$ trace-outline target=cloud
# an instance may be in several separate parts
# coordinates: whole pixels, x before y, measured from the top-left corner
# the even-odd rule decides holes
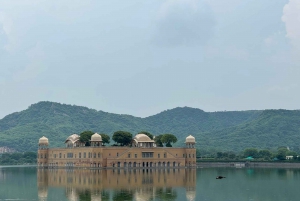
[[[211,6],[212,10],[216,13],[220,13],[224,14],[229,12],[233,12],[242,2],[242,0],[229,0],[225,1],[215,0],[205,0],[206,3]]]
[[[162,5],[158,13],[157,28],[155,36],[155,42],[161,45],[170,46],[195,46],[204,45],[212,36],[214,31],[215,21],[210,8],[207,4],[201,1],[197,0],[166,0]]]
[[[300,48],[300,0],[291,0],[284,6],[283,11],[282,21],[285,23],[286,29],[286,37],[290,39],[293,45],[295,45],[299,50]]]
[[[249,52],[245,49],[239,48],[235,46],[231,46],[227,48],[226,49],[224,54],[229,58],[235,59],[238,60],[248,60],[249,56],[250,58]]]
[[[7,42],[5,46],[3,48],[7,51],[12,51],[14,46],[15,46],[16,42],[15,37],[14,38],[12,34],[13,32],[13,22],[11,18],[5,13],[4,12],[0,12],[0,31],[6,38]]]
[[[8,1],[0,1],[0,35],[2,31],[5,38],[5,46],[3,47],[6,51],[10,53],[14,53],[19,50],[32,34],[37,34],[41,32],[47,25],[49,26],[58,25],[63,23],[67,25],[75,22],[85,14],[90,6],[90,0],[85,1],[75,0],[58,1],[36,0]]]
[[[44,64],[45,54],[43,50],[42,44],[39,41],[32,49],[28,50],[26,54],[28,58],[29,62],[25,67],[25,68],[15,73],[14,77],[13,75],[13,80],[17,82],[21,82],[29,79],[33,79],[36,77],[46,69],[45,65]]]

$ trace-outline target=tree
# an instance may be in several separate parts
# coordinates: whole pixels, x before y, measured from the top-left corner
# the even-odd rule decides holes
[[[268,150],[264,149],[266,150],[260,150],[258,154],[258,157],[261,158],[265,159],[266,160],[270,160],[272,156],[272,153]]]
[[[154,136],[150,133],[146,131],[141,131],[138,133],[143,134],[147,135],[152,141]]]
[[[130,144],[132,140],[132,134],[130,132],[122,131],[117,131],[113,134],[112,138],[114,141],[122,146],[126,146]]]
[[[102,143],[105,144],[109,144],[110,142],[110,137],[106,134],[102,133],[100,134],[102,138]]]
[[[80,133],[80,139],[79,137],[80,142],[85,143],[85,146],[90,146],[90,144],[91,136],[95,133],[92,131],[82,131],[84,132]]]
[[[228,158],[231,159],[235,159],[236,158],[236,154],[234,152],[230,151],[229,153],[228,151]]]
[[[217,152],[217,156],[215,157],[219,158],[223,158],[223,152]]]
[[[166,147],[172,147],[171,143],[176,143],[177,141],[176,135],[175,137],[173,134],[163,134],[162,139],[161,137],[161,142],[166,144]]]
[[[254,158],[257,158],[258,156],[258,150],[255,148],[248,148],[244,150],[244,157],[249,157],[250,156]]]
[[[286,147],[281,147],[283,148],[279,148],[277,151],[276,157],[280,160],[285,160],[287,155],[289,151]]]
[[[286,154],[289,156],[293,156],[293,159],[297,159],[297,155],[299,155],[294,151],[290,151]]]
[[[155,136],[154,140],[156,144],[157,147],[163,147],[163,143],[162,143],[161,139],[163,135],[157,135],[159,136]]]

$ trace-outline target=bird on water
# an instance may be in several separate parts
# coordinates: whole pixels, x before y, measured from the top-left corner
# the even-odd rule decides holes
[[[217,176],[216,179],[222,179],[227,177],[221,176]]]

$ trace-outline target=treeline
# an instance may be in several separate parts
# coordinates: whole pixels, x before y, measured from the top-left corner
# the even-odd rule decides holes
[[[271,110],[249,111],[215,112],[206,112],[200,109],[185,107],[170,109],[149,117],[143,118],[126,115],[114,114],[78,106],[61,104],[52,102],[41,102],[31,105],[28,109],[8,115],[0,120],[0,147],[8,147],[17,150],[18,152],[31,151],[36,151],[38,148],[38,139],[44,135],[49,139],[51,147],[62,147],[65,139],[72,133],[78,133],[85,130],[92,130],[101,133],[106,133],[111,139],[115,131],[123,130],[132,133],[136,133],[141,130],[145,130],[156,135],[167,133],[171,133],[177,137],[178,141],[174,146],[181,146],[187,136],[191,134],[196,138],[196,147],[207,150],[214,149],[225,151],[241,152],[248,147],[255,147],[261,149],[275,149],[280,146],[287,146],[295,150],[299,147],[298,143],[300,140],[300,110]]]
[[[23,153],[4,153],[0,155],[0,165],[17,165],[32,164],[36,164],[37,157],[37,153],[33,152],[27,152]]]
[[[279,148],[275,150],[263,149],[260,150],[256,148],[247,148],[243,151],[239,153],[234,153],[236,152],[230,151],[220,152],[220,151],[212,153],[204,152],[204,153],[199,149],[197,149],[197,157],[202,159],[215,160],[220,160],[224,161],[225,160],[231,161],[232,160],[247,160],[268,161],[282,161],[287,160],[296,161],[300,160],[299,154],[300,156],[300,154],[295,151],[291,150],[287,147],[279,147]]]
[[[69,105],[52,102],[41,102],[31,105],[28,109],[8,115],[0,120],[0,146],[6,146],[14,149],[20,152],[29,151],[34,151],[38,149],[37,143],[38,139],[44,135],[49,139],[51,147],[56,147],[63,146],[63,142],[70,134],[75,133],[79,134],[83,130],[92,130],[101,133],[105,133],[112,138],[114,132],[120,130],[124,130],[132,133],[136,133],[141,130],[146,130],[156,135],[166,133],[171,133],[177,137],[179,143],[182,143],[189,134],[195,135],[200,132],[205,132],[229,127],[237,125],[241,123],[249,121],[257,117],[262,111],[217,112],[211,113],[198,109],[185,107],[167,110],[152,116],[144,118],[136,117],[129,115],[123,115],[110,113],[73,105]],[[204,140],[199,138],[199,142]]]
[[[148,136],[149,138],[155,142],[157,147],[164,147],[164,146],[168,147],[172,147],[172,144],[177,142],[177,137],[172,134],[161,134],[157,136],[155,136],[150,133],[146,131],[141,131],[137,133],[140,134],[144,134]],[[117,131],[112,134],[112,139],[115,143],[111,146],[131,146],[133,140],[133,136],[130,132],[124,131]],[[90,146],[90,142],[92,135],[96,133],[92,131],[84,131],[82,132],[81,132],[79,136],[80,136],[79,140],[87,146]],[[110,137],[106,134],[102,133],[98,135],[100,135],[102,139],[102,143],[104,146],[109,144],[110,142]]]

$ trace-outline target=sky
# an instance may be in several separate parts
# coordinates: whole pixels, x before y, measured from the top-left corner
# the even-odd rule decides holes
[[[209,111],[257,110],[268,109],[300,109],[300,0],[279,0],[273,1],[251,0],[244,1],[240,0],[155,0],[147,1],[133,0],[121,1],[111,0],[107,1],[97,0],[51,0],[0,0],[0,118],[14,112],[23,110],[40,101],[49,101],[82,106],[113,113],[146,117],[168,109],[187,106]]]

